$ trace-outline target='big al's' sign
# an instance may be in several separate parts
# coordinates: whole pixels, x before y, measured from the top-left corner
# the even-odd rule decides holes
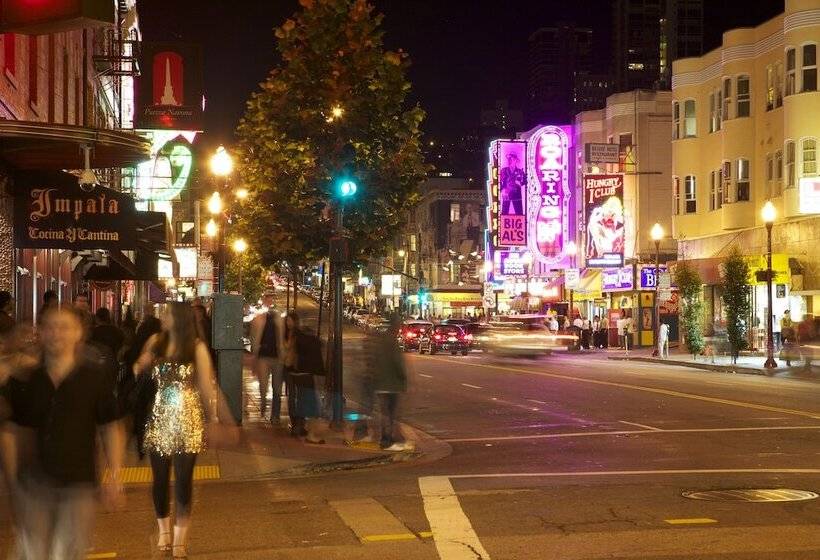
[[[568,170],[568,154],[569,140],[565,131],[559,127],[549,125],[538,129],[529,140],[528,149],[528,187],[529,199],[528,210],[529,248],[536,259],[548,265],[555,265],[564,258],[563,249],[565,240],[569,239],[569,204],[570,198]]]

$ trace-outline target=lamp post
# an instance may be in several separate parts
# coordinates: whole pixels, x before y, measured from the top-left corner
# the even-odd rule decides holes
[[[655,246],[655,287],[654,310],[654,337],[655,347],[652,354],[654,356],[658,356],[658,340],[660,321],[659,310],[659,248],[661,239],[665,236],[663,228],[659,223],[655,223],[651,229],[650,234]]]
[[[403,295],[404,273],[406,273],[405,266],[406,260],[405,262],[406,252],[404,249],[399,249],[397,252],[397,256],[402,260],[401,273],[399,283],[399,297],[401,298]],[[399,306],[394,302],[394,311],[402,312],[398,308]],[[393,287],[394,295],[395,293],[395,283]]]
[[[243,261],[242,263],[243,254],[248,248],[247,242],[243,238],[239,238],[234,240],[232,247],[235,253],[237,253],[239,260],[238,276],[239,294],[243,295],[242,275]]]
[[[764,364],[765,369],[772,369],[777,367],[777,363],[774,358],[773,319],[773,304],[772,281],[773,274],[772,265],[772,229],[774,221],[776,217],[776,209],[771,201],[767,201],[763,207],[761,214],[767,230],[767,294],[768,300],[767,323],[767,358]]]
[[[226,186],[228,178],[233,171],[233,159],[223,146],[220,145],[211,157],[209,161],[209,166],[211,171],[214,176],[223,180],[223,187]],[[217,292],[220,293],[224,291],[224,270],[225,252],[224,243],[225,239],[224,232],[224,227],[219,228],[217,257],[218,265],[218,273]],[[208,201],[208,210],[212,215],[217,216],[222,215],[223,205],[221,196],[218,190],[211,195]]]

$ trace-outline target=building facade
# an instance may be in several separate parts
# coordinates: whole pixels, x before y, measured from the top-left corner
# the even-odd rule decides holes
[[[636,344],[652,345],[654,329],[654,283],[646,281],[652,274],[657,251],[650,234],[653,224],[659,223],[666,233],[659,246],[662,263],[676,254],[676,245],[670,234],[672,206],[671,200],[672,150],[667,134],[672,121],[672,93],[665,91],[636,90],[608,96],[605,109],[580,113],[575,118],[574,160],[576,167],[575,199],[589,203],[585,185],[585,178],[622,174],[623,188],[623,266],[610,268],[590,267],[588,260],[589,250],[580,250],[578,261],[585,283],[576,296],[576,309],[585,316],[619,316],[622,312],[642,321],[636,321]],[[581,206],[578,210],[579,231],[576,243],[579,248],[588,248],[593,215]],[[605,163],[586,148],[590,144],[616,145],[617,163]],[[674,299],[661,301],[661,310],[673,316],[676,311]]]
[[[720,262],[732,246],[740,247],[755,272],[765,268],[766,232],[760,210],[769,199],[777,209],[777,219],[773,227],[773,245],[776,292],[772,309],[777,320],[788,309],[794,319],[820,312],[820,261],[820,198],[820,178],[817,166],[817,144],[820,131],[820,96],[817,78],[817,46],[820,41],[820,0],[786,0],[784,13],[756,27],[724,32],[722,46],[700,57],[673,62],[673,233],[678,242],[678,256],[696,262],[705,283],[707,332],[719,332],[724,328],[720,294]],[[753,276],[752,345],[759,348],[763,344],[768,307],[765,284]]]

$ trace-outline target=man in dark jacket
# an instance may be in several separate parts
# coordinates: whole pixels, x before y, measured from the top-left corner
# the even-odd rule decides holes
[[[403,354],[398,347],[397,336],[400,325],[400,319],[396,315],[391,321],[391,326],[385,333],[376,335],[372,348],[373,352],[370,357],[373,361],[372,371],[373,377],[373,387],[380,406],[381,418],[381,432],[380,447],[390,451],[403,451],[412,449],[411,445],[405,442],[396,426],[398,418],[398,410],[400,395],[407,391],[407,377]]]

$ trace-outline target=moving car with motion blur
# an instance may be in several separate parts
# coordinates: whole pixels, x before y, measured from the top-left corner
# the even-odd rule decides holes
[[[407,321],[403,323],[397,335],[398,343],[401,350],[406,351],[419,349],[419,342],[426,332],[433,329],[433,324],[428,321]]]
[[[454,325],[436,325],[433,329],[426,332],[419,342],[419,353],[422,354],[426,352],[432,355],[441,352],[449,352],[453,355],[461,354],[465,356],[469,353],[473,339],[472,335],[466,333],[460,326]]]
[[[500,321],[489,323],[487,329],[482,335],[482,347],[485,352],[504,355],[517,356],[536,356],[549,355],[554,349],[565,349],[576,344],[578,338],[574,335],[552,333],[543,323],[543,319],[534,319],[530,316],[504,318]],[[522,319],[516,322],[514,318]]]

